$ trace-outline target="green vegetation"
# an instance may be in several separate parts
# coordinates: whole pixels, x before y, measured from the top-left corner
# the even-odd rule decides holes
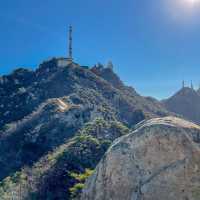
[[[82,183],[78,183],[76,184],[71,188],[69,189],[71,194],[70,198],[71,196],[71,199],[77,198],[80,194],[83,188],[84,188],[84,184]]]
[[[69,175],[74,179],[75,179],[77,183],[72,187],[69,190],[71,194],[70,196],[73,200],[73,198],[77,198],[80,194],[83,188],[84,188],[84,184],[87,178],[91,176],[94,172],[94,170],[88,169],[86,169],[84,173],[80,174],[78,174],[73,172]]]
[[[6,131],[12,126],[9,124],[5,124],[0,130],[1,131]]]
[[[94,170],[88,169],[87,168],[83,174],[80,174],[72,172],[70,175],[71,177],[82,183],[85,182],[86,179],[93,174]]]
[[[93,121],[85,124],[85,125],[83,129],[79,131],[79,134],[90,135],[94,136],[95,138],[102,139],[107,139],[111,141],[112,141],[117,138],[126,134],[130,131],[128,128],[121,123],[117,121],[105,121],[105,120],[101,118],[97,118]]]
[[[0,196],[2,200],[9,200],[15,198],[13,199],[19,200],[24,198],[26,193],[29,191],[28,178],[27,174],[24,173],[24,170],[20,171],[22,172],[17,172],[11,176],[9,176],[2,181],[0,183]]]
[[[27,199],[31,200],[42,199],[46,199],[50,200],[57,199],[72,199],[78,197],[84,186],[86,180],[93,172],[93,170],[101,159],[111,144],[114,139],[128,133],[129,129],[120,123],[116,121],[107,122],[101,118],[98,118],[93,121],[88,123],[72,138],[62,145],[56,148],[38,161],[31,167],[27,167],[18,172],[16,172],[3,180],[0,184],[0,194],[1,200],[8,200],[12,199],[12,194],[16,194],[19,198],[15,197],[16,200]]]

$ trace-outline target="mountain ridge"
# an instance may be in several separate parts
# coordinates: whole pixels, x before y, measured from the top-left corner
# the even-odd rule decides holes
[[[104,83],[105,87],[109,87],[113,86],[116,90],[118,86],[112,83],[106,84],[113,79],[106,80],[103,74],[97,76],[97,73],[92,73],[95,68],[88,69],[84,69],[80,67],[75,65],[74,73],[78,73],[71,76],[70,73],[73,73],[73,70],[65,71],[61,71],[67,68],[60,68],[61,70],[59,73],[57,63],[57,59],[53,59],[40,65],[40,67],[34,71],[24,70],[23,71],[25,75],[24,79],[28,79],[26,84],[19,84],[20,80],[17,75],[16,77],[16,72],[23,69],[17,70],[12,74],[7,76],[1,77],[0,91],[1,96],[4,98],[0,100],[0,111],[4,118],[4,122],[0,121],[1,125],[6,123],[10,121],[14,121],[19,120],[27,114],[28,114],[35,108],[44,100],[49,98],[53,98],[65,96],[68,94],[73,92],[73,88],[77,80],[72,80],[77,76],[88,76],[87,79],[92,79],[99,82]],[[12,103],[13,97],[17,98],[20,94],[20,101],[24,101],[22,107],[27,103],[25,100],[29,101],[27,111],[22,111],[26,113],[21,117],[19,113],[15,117],[11,119],[6,121],[5,119],[8,114],[9,107],[12,107],[12,115],[14,115],[13,112],[15,112],[15,106],[11,105],[7,107],[5,102]],[[110,71],[112,75],[115,79],[119,79],[120,87],[125,90],[121,90],[127,92],[128,86],[126,91],[125,87],[120,80],[112,71]],[[145,105],[145,99],[142,98],[130,87],[128,93],[130,90],[133,95],[137,95],[137,98],[141,98],[139,100],[143,100]],[[63,75],[67,75],[65,76],[70,78],[65,81]],[[56,85],[54,80],[59,80],[60,83]],[[15,87],[14,91],[19,93],[14,93],[10,90]],[[94,85],[89,85],[90,88],[97,89],[92,86]],[[150,110],[151,114],[157,115]],[[45,91],[45,87],[46,88],[51,91]],[[6,95],[10,97],[11,98],[5,98]],[[106,68],[102,70],[111,70]],[[138,103],[137,99],[134,103]],[[18,107],[16,111],[20,110]],[[156,105],[155,102],[152,106]],[[6,86],[10,84],[10,87]],[[2,93],[6,91],[6,94]],[[14,102],[14,105],[18,103]],[[167,112],[166,110],[162,112]],[[78,84],[80,85],[80,81]],[[63,86],[67,85],[67,87]]]
[[[70,200],[70,189],[77,181],[69,175],[74,172],[83,173],[86,167],[94,168],[113,140],[124,134],[127,134],[127,130],[132,129],[139,122],[157,116],[166,116],[171,114],[156,100],[149,99],[141,96],[131,87],[125,86],[113,69],[104,67],[82,67],[75,63],[64,64],[62,59],[53,58],[40,64],[36,70],[29,70],[21,68],[8,75],[0,77],[0,111],[1,115],[0,122],[0,180],[3,186],[0,185],[0,193],[2,197],[8,195],[7,187],[13,190],[22,191],[19,186],[25,182],[29,185],[22,177],[25,176],[28,180],[31,178],[35,186],[31,188],[38,199],[50,198],[49,193],[56,198],[66,196]],[[67,163],[65,155],[60,165],[57,156],[54,164],[59,167],[54,169],[50,162],[39,162],[48,155],[53,156],[64,144],[65,152],[71,152],[67,157],[71,161]],[[73,145],[77,145],[78,151],[71,159],[72,153],[68,148],[68,144],[71,140],[75,141]],[[47,176],[49,181],[43,183],[44,179],[37,175],[33,175],[31,171],[36,174],[34,166],[38,164],[42,167],[37,169],[43,176]],[[24,188],[20,195],[30,196],[30,186]],[[55,181],[60,185],[52,194],[50,189]],[[87,163],[80,157],[80,151],[85,152]],[[64,172],[67,169],[67,178],[71,181],[66,183]],[[96,152],[96,158],[91,154],[93,147]],[[93,123],[88,128],[87,123]]]
[[[14,190],[20,191],[18,183],[22,184],[26,180],[19,178],[22,176],[28,176],[28,181],[33,175],[34,182],[39,182],[39,187],[36,183],[34,195],[39,199],[47,198],[49,193],[55,198],[62,197],[66,195],[70,198],[70,188],[78,181],[70,177],[70,173],[74,172],[83,173],[86,168],[94,168],[113,140],[124,134],[127,134],[127,130],[132,129],[137,123],[149,118],[171,115],[157,100],[145,98],[139,95],[133,88],[125,86],[118,76],[111,68],[102,67],[82,67],[78,64],[74,63],[65,63],[61,58],[54,58],[44,62],[35,70],[17,69],[12,74],[0,77],[0,117],[0,138],[0,180],[5,187],[0,187],[0,193],[2,190],[2,196],[6,196],[8,192],[7,188]],[[42,162],[44,169],[36,168],[44,175],[49,172],[48,181],[43,184],[43,179],[39,178],[30,172],[39,161],[48,155],[52,156],[55,151],[63,145],[68,153],[69,149],[64,145],[74,139],[76,141],[74,144],[78,149],[71,162],[63,161],[55,171],[51,166],[51,162]],[[49,189],[48,182],[53,184],[55,178],[58,185],[61,181],[63,185],[52,194]],[[86,151],[84,155],[88,158],[88,163],[95,163],[95,165],[89,164],[84,165],[85,161],[79,157],[81,151]],[[64,170],[68,171],[67,177],[71,182],[66,182],[64,174]],[[81,132],[85,139],[81,142],[80,130],[84,129]],[[93,147],[96,153],[97,157],[93,156],[92,151]],[[28,195],[30,188],[25,191],[23,195]],[[93,123],[88,127],[87,123]],[[68,159],[72,159],[67,153]],[[24,168],[29,171],[25,173]],[[46,193],[40,191],[45,189]],[[15,180],[16,175],[19,180]],[[93,127],[97,127],[93,131]]]
[[[81,192],[84,186],[88,171],[92,173],[96,166],[101,164],[109,152],[117,142],[130,137],[137,131],[141,132],[141,137],[147,133],[139,131],[144,127],[147,132],[154,126],[159,127],[159,132],[163,137],[162,132],[168,134],[167,128],[167,124],[171,124],[171,131],[177,130],[177,134],[183,130],[177,125],[181,124],[182,128],[191,132],[194,142],[199,143],[199,135],[193,131],[197,126],[182,119],[175,118],[176,115],[194,121],[191,117],[181,112],[182,107],[178,110],[173,110],[174,106],[174,102],[178,102],[190,109],[195,107],[198,104],[200,96],[197,91],[188,88],[184,88],[179,91],[172,97],[161,102],[151,97],[144,97],[138,94],[136,90],[132,87],[127,86],[121,81],[119,76],[114,72],[113,67],[105,67],[99,64],[92,67],[82,66],[76,63],[67,63],[65,59],[61,58],[55,58],[41,63],[36,70],[28,70],[23,68],[17,69],[9,75],[0,76],[0,117],[0,137],[0,197],[4,200],[11,200],[14,192],[16,200],[36,199],[39,200],[50,199],[48,200],[65,199],[69,200],[81,197]],[[123,143],[118,146],[124,157],[126,146]],[[172,108],[167,106],[169,102],[172,102]],[[166,150],[170,145],[165,146]],[[175,105],[175,109],[180,107]],[[178,137],[176,134],[172,137]],[[165,150],[163,154],[167,153]]]

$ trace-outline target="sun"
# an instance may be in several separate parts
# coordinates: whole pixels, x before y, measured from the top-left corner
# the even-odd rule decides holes
[[[188,8],[196,9],[197,7],[199,9],[200,4],[200,0],[178,0],[183,3],[181,4],[185,6]]]
[[[200,0],[186,0],[187,2],[192,4],[199,3],[200,1]]]

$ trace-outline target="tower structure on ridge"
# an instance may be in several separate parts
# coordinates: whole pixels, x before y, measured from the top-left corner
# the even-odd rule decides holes
[[[69,28],[69,32],[68,35],[69,33],[68,38],[68,51],[67,60],[72,62],[73,60],[72,42],[73,41],[72,34],[72,27],[70,24]]]

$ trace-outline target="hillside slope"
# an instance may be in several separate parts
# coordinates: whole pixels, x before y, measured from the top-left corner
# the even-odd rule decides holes
[[[25,166],[4,179],[0,183],[0,195],[1,199],[6,200],[12,199],[14,192],[16,200],[27,199],[36,199],[40,200],[49,199],[70,199],[71,194],[69,189],[78,182],[70,175],[73,173],[83,173],[88,168],[93,170],[113,140],[128,133],[129,129],[122,125],[121,123],[114,121],[108,123],[102,119],[98,118],[91,122],[85,124],[81,130],[77,132],[76,136],[68,140],[63,144],[54,149],[43,156],[31,166]]]

